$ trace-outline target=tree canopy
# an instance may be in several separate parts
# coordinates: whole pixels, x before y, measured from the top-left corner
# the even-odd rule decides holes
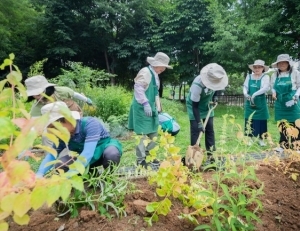
[[[4,59],[10,53],[15,53],[17,63],[24,73],[29,72],[29,66],[35,62],[47,58],[44,68],[44,72],[47,78],[57,77],[61,72],[61,68],[67,68],[67,62],[79,62],[92,68],[105,70],[117,76],[111,82],[131,87],[133,78],[139,69],[147,64],[146,60],[147,56],[152,56],[159,51],[167,53],[170,57],[174,70],[163,73],[162,78],[164,82],[179,84],[183,81],[189,81],[197,75],[203,66],[211,62],[216,62],[223,65],[228,74],[236,74],[241,76],[248,71],[247,65],[257,59],[264,59],[268,65],[273,62],[280,53],[288,53],[295,59],[299,59],[300,28],[299,24],[300,14],[299,0],[244,0],[240,1],[228,0],[90,0],[83,1],[76,0],[1,0],[0,5],[0,58]]]

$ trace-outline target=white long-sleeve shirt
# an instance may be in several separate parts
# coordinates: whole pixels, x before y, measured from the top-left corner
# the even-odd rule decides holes
[[[134,88],[134,96],[138,103],[142,104],[146,102],[148,102],[148,100],[145,94],[145,93],[148,88],[152,78],[152,76],[148,68],[147,67],[143,67],[138,73],[134,80],[135,81]],[[158,75],[150,65],[149,67],[154,75],[156,84],[159,90],[160,84],[160,80]]]
[[[248,95],[249,85],[248,87],[249,81],[250,76],[251,76],[251,80],[256,80],[261,79],[261,85],[259,90],[252,94],[253,97],[264,94],[270,90],[270,79],[269,75],[263,73],[261,77],[257,79],[252,76],[253,75],[247,75],[247,76],[244,82],[243,89],[243,93],[245,97]]]
[[[296,90],[296,93],[294,94],[300,95],[300,72],[294,69],[293,69],[291,73],[292,89],[292,90]],[[275,93],[274,85],[277,77],[280,78],[287,78],[289,76],[289,72],[278,72],[278,69],[276,69],[276,70],[271,77],[271,85],[272,93]]]

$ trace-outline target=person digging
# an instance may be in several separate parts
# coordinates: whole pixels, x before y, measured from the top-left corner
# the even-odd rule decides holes
[[[216,92],[220,90],[224,90],[228,83],[228,77],[224,68],[216,63],[211,63],[202,68],[199,75],[195,78],[190,88],[188,98],[187,96],[186,102],[187,110],[190,122],[190,142],[191,146],[196,144],[200,133],[205,133],[205,146],[207,154],[207,159],[203,166],[206,166],[214,163],[215,161],[212,154],[216,150],[215,143],[214,123],[213,122],[214,114],[214,110],[210,111],[211,106],[210,103],[213,102],[217,102]],[[203,121],[208,116],[207,123],[204,130]]]

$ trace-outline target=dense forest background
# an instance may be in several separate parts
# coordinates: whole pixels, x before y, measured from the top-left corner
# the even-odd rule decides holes
[[[43,72],[48,79],[53,78],[61,74],[62,68],[67,69],[69,61],[80,62],[86,66],[115,74],[116,78],[111,78],[111,84],[117,84],[127,87],[131,87],[133,78],[141,67],[145,66],[147,56],[153,56],[157,51],[167,52],[175,69],[162,73],[163,82],[178,85],[185,81],[191,81],[203,66],[211,62],[216,62],[222,65],[230,76],[230,82],[232,89],[236,88],[235,84],[249,71],[247,64],[253,63],[254,59],[263,59],[269,65],[276,60],[277,55],[288,52],[296,61],[300,56],[300,0],[145,0],[0,0],[0,60],[6,58],[10,52],[16,55],[16,63],[26,78],[29,72],[29,67],[37,61],[47,58]],[[5,77],[2,70],[0,76]]]

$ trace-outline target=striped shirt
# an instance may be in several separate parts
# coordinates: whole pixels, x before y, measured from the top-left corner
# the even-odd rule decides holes
[[[82,117],[81,119],[76,121],[76,126],[74,134],[71,135],[70,140],[75,142],[85,144],[83,143],[92,142],[97,142],[101,139],[105,138],[110,137],[110,135],[98,119],[93,117],[89,117],[86,121],[85,129],[83,131],[82,126]],[[61,140],[60,140],[58,148],[56,148],[57,152],[58,153],[60,153],[66,147],[65,143]]]

